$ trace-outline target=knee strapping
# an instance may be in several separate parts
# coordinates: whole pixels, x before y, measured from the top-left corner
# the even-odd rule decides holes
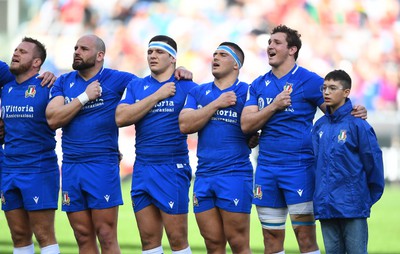
[[[293,226],[311,226],[315,225],[315,221],[313,211],[313,205],[312,201],[308,201],[310,202],[299,203],[301,204],[288,205],[288,208],[291,220]]]
[[[258,216],[263,228],[268,229],[285,229],[285,224],[287,216],[288,210],[287,208],[277,208],[261,207],[257,207]]]

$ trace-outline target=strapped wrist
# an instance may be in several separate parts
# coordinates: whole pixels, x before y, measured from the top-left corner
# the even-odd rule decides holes
[[[83,107],[88,101],[89,103],[89,98],[86,92],[84,92],[77,97],[77,98],[80,102],[82,105]]]

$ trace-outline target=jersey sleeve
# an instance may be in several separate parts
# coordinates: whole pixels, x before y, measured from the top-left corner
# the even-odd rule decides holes
[[[54,98],[58,96],[62,96],[64,97],[63,89],[64,77],[65,76],[60,76],[55,82],[53,86],[51,88],[49,94],[49,101],[50,101]]]
[[[307,83],[306,89],[307,93],[306,94],[308,98],[307,99],[312,102],[312,103],[318,107],[322,105],[324,102],[323,95],[320,89],[324,82],[323,78],[322,78],[316,74],[314,76],[310,78],[310,79]]]
[[[135,93],[134,93],[136,86],[137,88],[139,84],[141,79],[137,78],[132,78],[134,79],[131,79],[124,90],[122,97],[119,103],[120,104],[134,104],[136,99],[135,97]]]
[[[198,88],[196,87],[195,87],[191,89],[187,95],[185,103],[183,109],[189,108],[192,109],[197,109],[197,103],[196,96]]]
[[[245,105],[245,107],[247,106],[258,105],[258,101],[257,88],[260,81],[261,77],[258,78],[252,82],[248,89]]]
[[[0,87],[2,87],[7,83],[14,80],[14,76],[13,75],[10,71],[8,66],[5,62],[1,61],[0,62]]]
[[[115,82],[116,88],[115,86],[115,91],[118,91],[119,94],[122,94],[125,90],[125,89],[129,83],[133,80],[137,78],[137,76],[133,74],[127,72],[123,72],[119,71],[118,74],[118,82]]]

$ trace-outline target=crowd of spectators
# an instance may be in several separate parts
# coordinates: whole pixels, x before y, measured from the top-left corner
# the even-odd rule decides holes
[[[46,41],[52,60],[48,62],[61,72],[70,70],[70,66],[73,42],[84,33],[96,33],[106,41],[107,49],[106,60],[109,67],[132,72],[140,76],[147,75],[146,46],[149,38],[157,34],[166,34],[175,38],[179,45],[178,54],[178,64],[186,67],[194,72],[194,81],[201,83],[212,79],[209,69],[212,52],[221,41],[235,41],[245,49],[246,58],[240,77],[243,81],[251,81],[259,75],[265,73],[269,68],[265,54],[269,30],[279,24],[285,24],[296,29],[302,34],[303,46],[298,63],[323,76],[333,68],[342,68],[349,72],[354,80],[354,87],[352,93],[353,100],[366,106],[368,110],[394,110],[398,108],[397,98],[400,82],[399,74],[400,58],[400,0],[377,1],[373,0],[222,0],[205,1],[171,0],[24,0],[41,6],[21,33],[43,38],[47,37]]]
[[[299,64],[323,76],[333,69],[341,68],[347,71],[353,79],[352,100],[357,104],[365,105],[370,112],[381,110],[394,111],[400,107],[400,0],[252,0],[221,0],[203,1],[181,0],[23,0],[31,9],[32,16],[20,31],[20,36],[15,36],[16,40],[26,35],[38,38],[46,43],[49,54],[47,64],[42,67],[60,73],[71,70],[73,46],[76,40],[83,34],[94,33],[104,39],[107,47],[106,63],[108,67],[131,72],[139,76],[146,76],[148,71],[146,59],[147,45],[150,38],[157,34],[165,34],[174,38],[178,43],[178,65],[185,67],[193,72],[195,82],[202,83],[212,80],[210,65],[212,54],[217,45],[223,41],[232,41],[237,43],[244,49],[246,57],[239,79],[249,82],[269,70],[266,48],[270,30],[276,25],[285,24],[299,31],[303,42],[303,46],[298,60]]]

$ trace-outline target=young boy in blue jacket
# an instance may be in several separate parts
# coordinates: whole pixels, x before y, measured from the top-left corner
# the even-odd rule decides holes
[[[327,108],[325,115],[316,122],[313,128],[313,142],[316,159],[315,191],[313,201],[315,218],[320,220],[325,249],[327,254],[332,253],[338,254],[343,253],[367,253],[368,231],[367,219],[370,215],[370,210],[373,204],[379,200],[384,190],[384,176],[382,154],[374,131],[367,121],[355,117],[350,114],[353,108],[351,102],[348,97],[351,89],[351,78],[344,70],[334,70],[327,75],[321,88]]]

